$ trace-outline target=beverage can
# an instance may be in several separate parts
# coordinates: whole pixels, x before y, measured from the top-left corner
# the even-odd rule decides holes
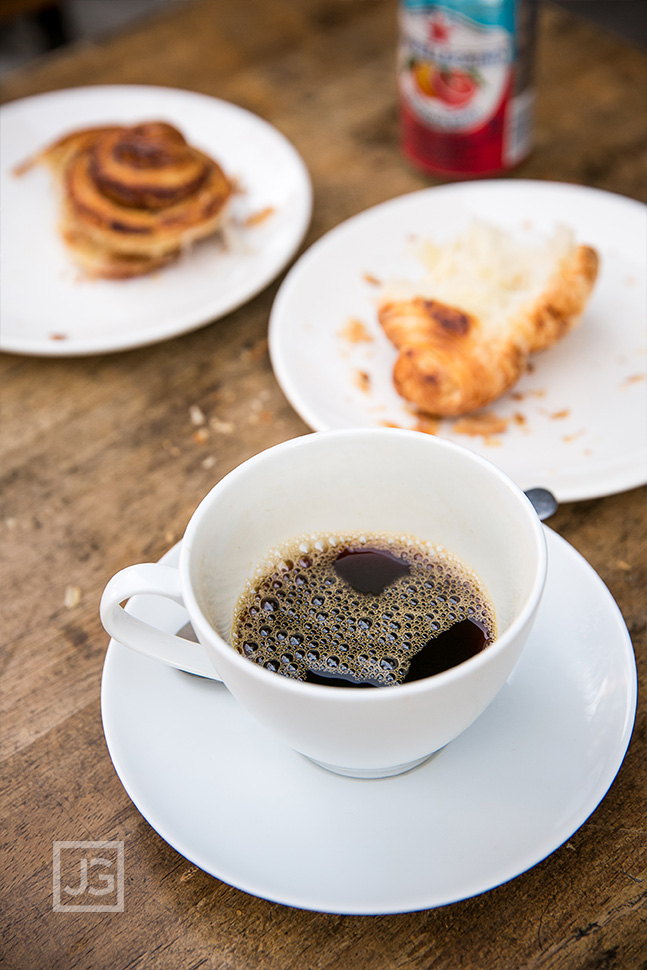
[[[533,73],[537,0],[400,0],[397,68],[402,148],[404,155],[418,167],[430,173],[453,178],[481,177],[510,169],[526,158],[531,149],[535,93]]]

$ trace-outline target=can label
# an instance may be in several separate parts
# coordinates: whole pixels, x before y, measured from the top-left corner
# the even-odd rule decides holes
[[[400,9],[400,40],[398,54],[398,81],[405,152],[423,167],[451,174],[477,175],[511,166],[527,154],[530,144],[530,119],[533,98],[527,61],[531,54],[527,27],[522,37],[519,28],[524,0],[442,0],[438,2],[403,0]]]

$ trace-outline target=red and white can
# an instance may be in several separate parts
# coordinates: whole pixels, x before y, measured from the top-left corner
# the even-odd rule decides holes
[[[451,178],[481,177],[510,169],[526,158],[531,149],[535,93],[533,71],[537,0],[401,0],[399,12],[398,81],[402,146],[405,156],[417,166],[430,173]]]

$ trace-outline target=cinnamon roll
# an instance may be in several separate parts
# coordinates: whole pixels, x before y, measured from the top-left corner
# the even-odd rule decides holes
[[[124,278],[141,275],[174,260],[185,247],[215,232],[223,223],[233,186],[217,162],[187,142],[179,130],[164,122],[149,122],[130,127],[112,126],[85,129],[68,134],[41,152],[38,158],[50,166],[60,187],[62,207],[62,234],[78,262],[90,275],[108,278]]]

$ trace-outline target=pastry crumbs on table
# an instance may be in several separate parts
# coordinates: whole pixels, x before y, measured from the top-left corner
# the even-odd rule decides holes
[[[219,418],[213,417],[208,421],[210,426],[215,432],[223,434],[232,434],[234,430],[234,425],[232,422],[223,420]]]
[[[206,419],[204,414],[200,407],[196,405],[190,405],[189,412],[191,423],[197,426],[205,424]]]
[[[65,607],[69,609],[76,607],[81,602],[82,594],[81,589],[77,586],[68,586],[65,591],[64,600]]]

